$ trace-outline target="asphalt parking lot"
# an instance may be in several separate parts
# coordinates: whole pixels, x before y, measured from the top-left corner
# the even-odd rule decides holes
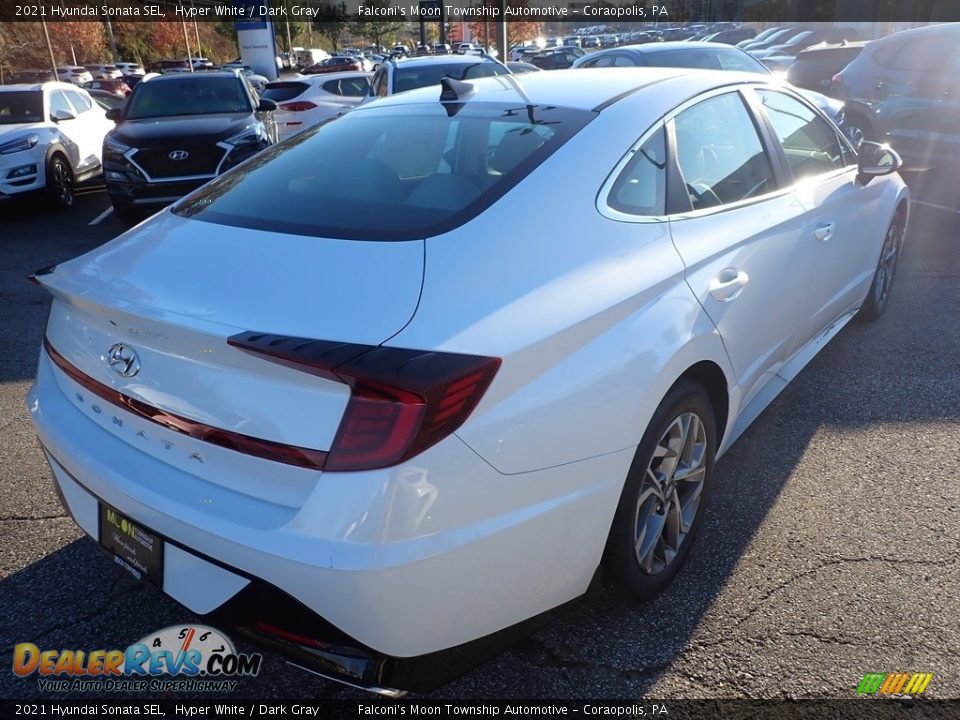
[[[700,537],[679,579],[667,593],[645,606],[623,606],[598,591],[531,638],[433,695],[460,698],[710,698],[851,697],[864,672],[934,672],[927,696],[960,698],[960,322],[960,188],[948,172],[909,178],[917,198],[888,313],[875,325],[852,323],[814,360],[717,465],[716,491]],[[21,699],[42,697],[35,680],[19,680],[9,671],[13,644],[29,641],[50,648],[120,648],[161,627],[193,620],[187,610],[131,578],[86,540],[60,507],[23,403],[33,375],[47,308],[45,292],[23,279],[31,270],[78,255],[116,236],[124,228],[109,212],[105,192],[96,189],[81,195],[70,215],[54,215],[28,206],[0,207],[0,625],[0,697]],[[260,676],[240,683],[238,698],[363,697],[358,693],[293,669],[269,655]]]

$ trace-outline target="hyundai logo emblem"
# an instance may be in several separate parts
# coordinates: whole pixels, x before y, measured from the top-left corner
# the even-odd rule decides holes
[[[139,357],[136,351],[132,348],[122,343],[118,343],[113,345],[110,349],[107,357],[107,361],[112,370],[122,377],[134,377],[139,371],[141,366]]]
[[[178,161],[184,160],[189,157],[189,153],[184,150],[174,150],[167,155],[171,160]]]

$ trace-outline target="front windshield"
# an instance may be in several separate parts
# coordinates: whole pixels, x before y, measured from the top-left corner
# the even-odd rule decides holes
[[[139,84],[130,99],[125,114],[125,119],[136,119],[222,113],[247,113],[253,110],[240,81],[232,77],[198,77],[187,75],[173,79],[162,79]]]
[[[0,92],[0,124],[14,124],[38,122],[42,120],[43,112],[42,93],[37,91],[10,91],[8,92]]]

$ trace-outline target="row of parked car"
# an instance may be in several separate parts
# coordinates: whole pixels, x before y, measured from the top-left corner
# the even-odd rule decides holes
[[[70,207],[73,185],[103,172],[118,216],[133,220],[146,210],[171,202],[267,146],[308,129],[369,100],[440,83],[446,78],[462,82],[482,77],[552,70],[551,61],[571,52],[573,68],[677,67],[771,75],[771,70],[747,50],[726,44],[700,41],[670,41],[623,46],[587,53],[574,46],[548,48],[531,62],[501,62],[484,54],[381,58],[373,74],[363,67],[303,74],[273,82],[255,83],[241,70],[147,74],[128,99],[102,89],[55,82],[3,86],[0,105],[0,199],[46,187],[55,205]],[[933,157],[960,157],[960,25],[942,24],[904,32],[868,43],[830,45],[801,52],[786,76],[857,145],[864,140],[889,141],[915,168]]]

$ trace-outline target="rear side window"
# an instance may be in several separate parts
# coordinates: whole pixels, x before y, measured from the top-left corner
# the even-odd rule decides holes
[[[611,208],[628,214],[648,216],[665,215],[666,180],[666,161],[665,134],[662,127],[637,150],[613,186],[608,197],[608,203]]]
[[[524,178],[594,117],[593,112],[552,106],[520,106],[470,102],[450,116],[445,105],[438,103],[382,108],[374,106],[349,113],[334,122],[319,125],[261,153],[254,160],[207,185],[174,209],[176,214],[214,223],[320,237],[368,240],[412,240],[446,232],[478,215]]]
[[[309,84],[302,82],[294,82],[274,82],[267,85],[262,94],[262,97],[280,103],[297,97],[309,88]]]
[[[890,43],[874,52],[874,60],[883,67],[894,70],[928,72],[949,72],[949,67],[944,60],[955,54],[957,45],[960,41],[960,33],[918,36],[898,42]]]
[[[326,92],[347,97],[361,97],[367,95],[369,91],[369,84],[366,78],[359,77],[327,81],[321,86]]]

